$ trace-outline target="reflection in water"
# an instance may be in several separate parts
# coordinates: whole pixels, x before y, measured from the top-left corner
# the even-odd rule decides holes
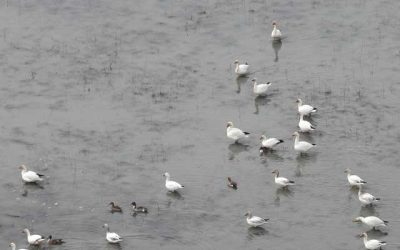
[[[371,216],[375,216],[376,215],[376,211],[375,206],[361,206],[360,210],[359,215],[363,217]]]
[[[278,57],[278,53],[282,46],[282,41],[280,40],[273,40],[272,42],[272,46],[275,52],[275,57],[274,62],[278,62],[279,58]]]
[[[121,247],[120,243],[115,243],[111,244],[107,244],[107,250],[120,250],[122,249],[122,245]]]
[[[268,233],[269,232],[262,227],[249,227],[248,230],[248,239],[250,239],[250,240],[256,237],[264,235]]]
[[[298,164],[298,166],[304,167],[307,163],[312,162],[314,162],[316,159],[316,152],[311,152],[309,153],[298,153],[296,160]]]
[[[244,145],[239,143],[233,143],[228,146],[229,151],[230,151],[228,159],[231,160],[233,160],[235,156],[242,152],[247,151],[247,150],[249,146],[248,145]]]
[[[241,91],[241,85],[246,83],[248,79],[248,77],[246,76],[238,76],[236,79],[237,87],[237,91],[235,92],[240,93]]]
[[[259,112],[259,106],[263,106],[268,104],[270,101],[270,99],[265,96],[257,96],[254,100],[255,110],[254,114],[258,114]]]
[[[286,197],[292,197],[294,193],[292,190],[287,187],[283,188],[280,188],[276,189],[275,196],[275,203],[278,207],[280,204],[280,202],[281,196]]]
[[[24,183],[23,187],[23,191],[21,195],[25,197],[28,196],[29,191],[33,191],[43,189],[45,188],[39,184],[33,183]]]
[[[260,147],[260,156],[264,156],[262,157],[267,158],[274,160],[275,161],[283,161],[284,159],[284,158],[280,156],[278,151],[273,149],[269,149],[262,147]]]
[[[184,199],[182,195],[177,191],[173,192],[167,192],[167,196],[168,196],[175,199],[179,200],[183,200]]]

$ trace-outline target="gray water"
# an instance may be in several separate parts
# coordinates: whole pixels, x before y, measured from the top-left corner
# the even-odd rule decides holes
[[[399,1],[381,1],[124,1],[19,1],[0,1],[0,75],[1,161],[0,246],[4,250],[12,240],[21,248],[27,247],[26,237],[20,232],[27,227],[35,233],[66,239],[67,243],[54,249],[363,249],[362,240],[356,236],[366,229],[350,220],[360,215],[376,215],[391,222],[386,236],[378,232],[370,233],[370,237],[388,241],[387,249],[400,249],[399,189],[400,95]],[[316,132],[300,137],[318,144],[307,156],[299,156],[293,149],[292,133],[297,129],[296,101],[298,97],[319,109],[311,120],[317,127]],[[348,167],[367,181],[366,190],[383,200],[375,208],[361,208],[356,191],[349,188],[344,171]],[[235,145],[225,137],[227,120],[251,134],[248,147]],[[17,167],[23,163],[48,177],[40,186],[23,184]],[[261,133],[286,140],[273,154],[260,155],[258,150]],[[178,196],[166,193],[162,174],[167,171],[186,188]],[[247,210],[272,220],[262,229],[248,228],[244,215]],[[277,190],[271,171],[279,168],[281,175],[296,181],[296,185],[288,191]],[[233,62],[236,58],[249,63],[254,73],[248,78],[235,79]],[[272,81],[267,98],[255,98],[252,91],[251,77],[261,82]],[[270,37],[272,20],[277,20],[280,28],[286,37],[281,46],[273,46]],[[125,238],[119,247],[106,243],[103,223]],[[133,201],[149,208],[149,215],[132,216],[128,206]],[[115,200],[124,210],[124,214],[111,214],[106,204]],[[228,188],[225,181],[229,175],[240,184],[237,192]]]

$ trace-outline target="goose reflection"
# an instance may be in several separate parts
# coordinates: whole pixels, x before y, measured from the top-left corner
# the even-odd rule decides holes
[[[272,48],[273,48],[275,53],[275,57],[274,62],[278,62],[279,59],[278,54],[278,53],[282,46],[282,41],[280,40],[273,40],[272,43]]]
[[[294,193],[295,192],[290,189],[286,188],[277,188],[275,194],[275,204],[278,205],[280,204],[280,201],[281,197],[292,197]]]
[[[248,77],[246,76],[238,76],[236,79],[237,89],[236,93],[238,93],[238,95],[241,91],[241,85],[246,83],[248,79]]]
[[[229,160],[233,160],[235,156],[242,152],[247,151],[249,146],[247,145],[240,144],[236,143],[233,143],[229,145],[228,148],[230,152],[229,153]]]
[[[265,97],[266,96],[257,96],[254,100],[255,110],[254,114],[259,114],[259,106],[263,106],[267,105],[270,101],[270,99]]]
[[[252,239],[259,236],[262,236],[268,233],[268,231],[262,227],[249,227],[248,230],[248,239]]]

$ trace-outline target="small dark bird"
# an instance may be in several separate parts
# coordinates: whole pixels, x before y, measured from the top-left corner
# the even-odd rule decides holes
[[[228,180],[228,186],[236,190],[237,188],[237,183],[234,181],[229,177],[227,178]]]
[[[131,203],[132,207],[134,213],[148,213],[148,209],[144,207],[140,206],[137,206],[136,203],[137,202],[133,202]]]
[[[49,235],[48,238],[47,243],[50,245],[60,245],[66,242],[62,239],[52,239],[52,235]]]
[[[111,205],[111,212],[114,213],[114,212],[118,212],[122,213],[122,208],[116,205],[115,202],[110,202],[109,205]]]

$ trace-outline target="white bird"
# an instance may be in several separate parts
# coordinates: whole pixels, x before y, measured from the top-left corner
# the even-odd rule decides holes
[[[271,86],[271,84],[270,82],[258,84],[256,81],[256,78],[252,79],[252,81],[254,84],[253,89],[253,93],[260,96],[265,96],[267,93],[269,86]]]
[[[301,113],[299,123],[298,125],[300,129],[301,132],[309,132],[315,130],[315,127],[309,122],[303,119],[303,115]]]
[[[274,170],[272,173],[274,174],[275,178],[275,182],[278,186],[283,187],[288,187],[290,185],[295,185],[295,182],[288,179],[284,177],[279,177],[279,172],[278,170]]]
[[[234,63],[236,65],[235,69],[235,73],[239,76],[244,76],[248,74],[249,74],[249,65],[247,63],[243,64],[239,64],[239,61],[237,60],[235,60]]]
[[[240,129],[239,128],[235,128],[232,122],[228,122],[226,128],[227,126],[227,137],[234,140],[236,142],[234,143],[239,143],[239,140],[245,138],[247,138],[250,133],[246,132],[244,132]]]
[[[23,181],[28,183],[32,183],[40,181],[44,181],[43,180],[41,177],[45,176],[36,172],[27,170],[27,167],[24,165],[22,165],[17,169],[21,170],[21,176]]]
[[[306,115],[304,116],[309,115],[317,111],[317,108],[315,108],[310,105],[304,104],[303,106],[303,103],[301,99],[300,98],[296,101],[298,104],[298,113],[301,115]]]
[[[12,242],[8,245],[10,246],[12,250],[16,250],[16,244],[13,242]],[[28,250],[26,249],[18,249],[21,250]]]
[[[386,242],[384,241],[380,241],[375,239],[369,240],[368,241],[368,237],[367,233],[364,232],[362,235],[359,236],[363,237],[363,240],[365,248],[369,250],[381,249],[381,247],[386,245]]]
[[[348,182],[349,182],[351,186],[357,186],[362,185],[366,183],[368,183],[362,179],[358,176],[357,175],[353,175],[352,176],[351,171],[348,167],[345,171],[346,174],[347,172],[347,176]]]
[[[298,132],[294,132],[293,136],[295,136],[294,148],[296,152],[297,151],[302,153],[306,152],[312,148],[316,146],[316,144],[312,144],[308,142],[304,141],[299,141],[299,134]]]
[[[176,190],[181,189],[185,187],[177,182],[173,181],[170,180],[170,174],[167,172],[163,174],[164,178],[165,176],[166,178],[165,186],[168,191],[173,192],[178,191]]]
[[[30,245],[38,245],[43,241],[45,240],[43,236],[39,235],[31,235],[29,230],[26,227],[23,231],[27,236],[27,240]]]
[[[244,215],[248,217],[247,218],[246,220],[249,225],[253,227],[257,227],[262,225],[266,223],[270,219],[266,219],[256,216],[254,216],[250,213],[252,212],[248,212]]]
[[[375,230],[379,227],[386,227],[386,224],[390,223],[387,221],[385,221],[377,217],[373,216],[369,216],[367,217],[358,217],[354,219],[353,218],[353,222],[361,222],[369,227],[374,230]]]
[[[118,235],[118,234],[114,232],[110,232],[109,229],[109,228],[108,224],[104,224],[103,227],[106,228],[107,232],[106,233],[106,240],[111,243],[118,243],[122,241],[124,239]]]
[[[261,141],[261,146],[260,151],[264,149],[271,149],[277,145],[284,142],[283,140],[275,138],[268,138],[264,135],[261,135],[260,139]]]
[[[277,22],[274,21],[272,24],[273,26],[273,31],[271,33],[271,38],[274,40],[281,40],[282,36],[282,34],[280,30],[278,29],[277,28]]]
[[[360,201],[363,205],[373,205],[375,202],[380,200],[380,198],[377,198],[372,195],[368,193],[362,193],[362,187],[361,185],[359,186],[358,197]]]

